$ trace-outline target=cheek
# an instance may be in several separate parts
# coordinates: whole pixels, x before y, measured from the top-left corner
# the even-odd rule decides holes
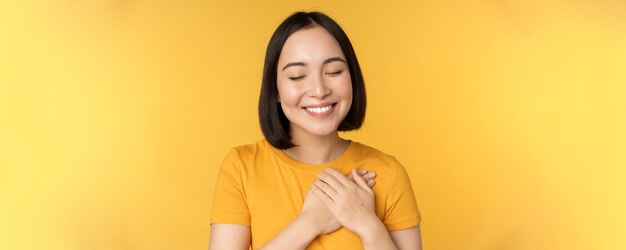
[[[338,90],[340,93],[340,95],[346,99],[352,100],[352,84],[351,79],[349,75],[347,75],[347,76],[343,78],[341,82],[338,86]]]
[[[288,106],[297,105],[299,100],[298,96],[300,91],[296,88],[287,86],[284,86],[278,85],[279,99],[279,100],[283,106],[287,105]]]

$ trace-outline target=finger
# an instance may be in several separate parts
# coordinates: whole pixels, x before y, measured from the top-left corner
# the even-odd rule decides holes
[[[318,175],[319,180],[320,180],[331,186],[336,190],[338,191],[345,187],[345,185],[343,184],[332,175],[331,174],[324,171],[318,173]],[[342,176],[344,178],[348,181],[347,178]]]
[[[370,188],[374,186],[375,184],[374,178],[376,177],[375,173],[373,172],[369,172],[366,170],[359,170],[357,171],[363,180],[367,183]],[[346,177],[350,180],[354,182],[354,178],[352,177],[352,173],[351,173]]]
[[[369,172],[369,173],[363,176],[364,177],[363,180],[367,183],[370,188],[374,186],[375,185],[375,181],[376,175],[374,172]]]
[[[361,178],[356,177],[358,176],[358,175],[354,168],[353,170],[352,168],[352,174],[355,179],[356,179],[356,183],[362,188],[366,190],[370,189],[370,188],[366,182]]]
[[[342,174],[338,171],[331,168],[326,168],[324,172],[335,178],[336,180],[344,186],[352,185],[351,184],[351,182]],[[353,175],[353,178],[356,179],[356,178],[361,179],[359,175],[357,174],[358,175]]]
[[[334,207],[334,201],[326,194],[320,189],[316,189],[314,192],[315,196],[320,199],[324,205],[332,211],[332,210]]]
[[[374,178],[375,178],[375,174],[373,172],[369,172],[369,173],[362,175],[361,176],[363,180],[367,182],[368,181]],[[350,175],[351,177],[351,174]]]
[[[368,171],[364,169],[361,169],[356,172],[358,172],[360,176],[364,177],[368,176]],[[349,180],[353,181],[351,180],[353,180],[352,175],[351,173],[346,176]]]
[[[367,183],[370,188],[375,184],[375,180],[374,179],[369,176],[371,175],[366,175],[362,176],[362,179]]]
[[[369,172],[368,170],[364,169],[357,169],[357,173],[367,182],[367,181],[376,177],[375,173],[373,172]],[[350,173],[347,175],[348,179],[353,180],[352,175],[352,173]]]
[[[326,183],[320,180],[316,180],[314,183],[314,186],[316,186],[316,189],[320,189],[332,199],[334,200],[337,194],[337,191],[332,187]]]

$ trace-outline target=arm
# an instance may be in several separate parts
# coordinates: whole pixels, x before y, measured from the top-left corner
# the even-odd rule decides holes
[[[340,173],[328,167],[325,171],[318,174],[319,179],[314,182],[314,192],[319,199],[327,206],[339,223],[351,231],[359,235],[364,245],[364,249],[379,249],[390,250],[397,249],[385,227],[374,211],[375,203],[375,198],[372,189],[360,178],[355,178],[355,182],[350,181]],[[356,177],[357,173],[354,169],[351,174]]]
[[[391,250],[395,249],[402,250],[422,250],[422,238],[419,225],[406,229],[388,232],[382,222],[377,218],[368,228],[364,233],[360,235],[363,242],[363,247],[366,249],[387,249]]]
[[[243,190],[241,169],[243,166],[242,157],[237,149],[231,149],[219,169],[215,189],[214,197],[211,214],[211,231],[209,245],[209,250],[220,250],[224,249],[247,250],[250,248],[251,240],[250,217]]]
[[[277,235],[271,240],[260,248],[261,250],[282,249],[304,249],[319,235],[319,231],[316,228],[315,222],[308,217],[300,216],[291,223]]]
[[[373,217],[373,218],[369,224],[366,228],[366,230],[361,233],[358,233],[363,243],[365,250],[379,249],[390,250],[399,250],[402,248],[398,248],[391,237],[389,232],[386,229],[383,223],[377,217]]]
[[[393,240],[400,250],[409,249],[422,250],[421,233],[420,225],[406,229],[395,231],[390,231],[390,235]]]
[[[215,223],[211,225],[211,235],[209,245],[209,250],[233,249],[234,250],[248,250],[250,247],[250,242],[251,238],[250,233],[250,227],[245,225],[235,224],[231,224]]]
[[[321,201],[317,198],[312,189],[306,195],[301,214],[277,235],[267,243],[260,248],[264,250],[277,249],[305,249],[318,235],[327,234],[335,231],[341,227],[339,223],[332,214]],[[359,170],[357,175],[351,176],[347,179],[352,182],[354,177],[357,178],[370,188],[375,184],[374,179],[376,175],[365,170]]]
[[[398,161],[398,167],[391,182],[395,184],[392,189],[387,193],[387,201],[391,201],[394,204],[391,209],[387,211],[387,221],[383,222],[385,223],[395,224],[394,229],[388,232],[398,249],[422,250],[421,230],[419,222],[421,220],[410,182],[410,180],[405,170]],[[403,227],[398,227],[398,222],[403,222]]]
[[[326,171],[319,174],[320,179],[315,182],[316,188],[315,193],[331,211],[340,223],[345,227],[359,235],[362,240],[365,249],[421,249],[420,243],[421,239],[416,239],[419,235],[419,228],[415,227],[403,230],[394,231],[390,235],[383,223],[374,212],[374,195],[371,189],[359,178],[354,183],[349,181],[339,173],[331,169],[327,169]],[[354,171],[352,175],[357,175]]]

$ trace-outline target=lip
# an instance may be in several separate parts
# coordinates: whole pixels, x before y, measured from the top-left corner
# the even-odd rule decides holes
[[[330,102],[326,102],[328,103],[324,103],[315,105],[311,105],[303,107],[303,109],[310,108],[318,108],[325,107],[330,105],[334,105],[333,106],[337,103]]]
[[[326,104],[308,106],[304,108],[303,108],[305,112],[314,117],[321,118],[327,117],[328,116],[332,114],[334,110],[337,103],[324,103]],[[308,108],[319,108],[328,106],[330,105],[331,106],[330,109],[325,112],[321,113],[312,112],[307,109]]]

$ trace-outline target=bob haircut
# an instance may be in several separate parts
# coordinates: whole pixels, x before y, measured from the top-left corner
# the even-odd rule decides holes
[[[296,12],[283,21],[278,27],[270,39],[266,52],[258,110],[260,125],[265,138],[274,147],[280,149],[287,149],[296,146],[292,142],[289,134],[290,124],[278,101],[277,70],[279,57],[285,42],[296,31],[318,25],[326,29],[337,41],[346,58],[352,83],[352,90],[353,98],[350,109],[342,122],[338,127],[337,131],[349,131],[359,129],[364,121],[366,106],[366,97],[364,81],[356,55],[348,36],[337,23],[325,14],[318,12]]]

